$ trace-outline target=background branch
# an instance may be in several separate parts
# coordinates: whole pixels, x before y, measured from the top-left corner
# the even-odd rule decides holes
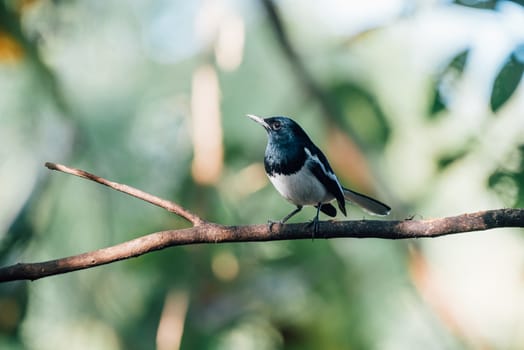
[[[266,12],[271,27],[275,35],[276,40],[296,77],[306,93],[317,101],[324,115],[327,119],[340,125],[344,123],[344,129],[357,144],[362,144],[359,136],[349,124],[340,122],[343,120],[343,113],[337,104],[328,93],[317,81],[313,75],[308,69],[292,43],[286,30],[280,15],[278,9],[273,0],[260,0]]]
[[[38,263],[22,263],[0,268],[0,282],[19,280],[35,280],[43,277],[75,271],[135,257],[154,251],[174,246],[209,243],[269,241],[312,238],[311,225],[301,224],[272,225],[272,229],[265,225],[225,226],[205,221],[177,204],[154,196],[129,186],[113,182],[84,171],[53,163],[45,163],[48,168],[88,179],[154,204],[185,218],[195,225],[191,228],[156,232],[113,246],[74,256]],[[321,222],[315,238],[370,238],[393,239],[424,238],[504,227],[524,227],[524,209],[498,209],[467,214],[451,217],[423,220],[381,221],[374,220],[334,221]]]

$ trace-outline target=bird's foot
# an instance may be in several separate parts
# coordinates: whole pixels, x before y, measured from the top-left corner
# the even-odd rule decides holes
[[[268,229],[271,233],[272,231],[272,229],[275,224],[279,225],[283,225],[284,223],[282,221],[278,221],[268,220]]]
[[[312,240],[314,240],[315,236],[318,232],[319,228],[319,222],[320,222],[317,218],[313,219],[313,220],[306,224],[307,229],[308,228],[312,226],[313,226],[312,236]]]

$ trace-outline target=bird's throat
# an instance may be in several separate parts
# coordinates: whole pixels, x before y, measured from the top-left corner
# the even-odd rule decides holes
[[[290,175],[299,171],[303,166],[307,156],[303,148],[290,144],[284,146],[276,147],[271,143],[268,143],[265,154],[264,163],[266,173],[270,176],[275,175]]]

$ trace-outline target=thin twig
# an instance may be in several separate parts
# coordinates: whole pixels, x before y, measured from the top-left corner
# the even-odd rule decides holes
[[[196,227],[205,223],[205,220],[204,220],[195,214],[175,203],[171,201],[163,199],[140,190],[127,185],[114,182],[103,178],[80,169],[73,168],[60,164],[46,162],[45,166],[50,169],[59,171],[73,175],[90,180],[135,197],[165,209],[185,219],[190,222]]]
[[[165,231],[153,233],[116,245],[91,252],[55,260],[37,263],[22,263],[0,268],[0,282],[19,280],[35,280],[40,278],[89,268],[135,257],[169,247],[193,244],[212,243],[266,241],[307,239],[312,239],[311,227],[306,224],[273,225],[271,231],[268,225],[224,226],[212,223],[207,223],[191,228]],[[505,227],[524,227],[524,209],[497,209],[443,218],[424,220],[382,221],[369,220],[320,222],[319,232],[315,234],[315,239],[342,238],[370,238],[393,239],[425,238]]]

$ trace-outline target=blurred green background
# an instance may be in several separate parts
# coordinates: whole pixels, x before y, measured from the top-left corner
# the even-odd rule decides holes
[[[394,207],[390,219],[439,217],[486,209],[524,206],[524,191],[524,9],[521,1],[439,1],[377,0],[366,2],[241,1],[230,0],[170,1],[82,1],[0,1],[0,266],[53,259],[116,244],[151,232],[188,226],[183,220],[160,209],[88,181],[44,169],[44,161],[64,163],[178,202],[206,219],[224,224],[252,224],[282,217],[293,208],[267,182],[262,163],[266,134],[244,114],[292,116],[325,152],[345,185],[383,200]],[[0,349],[524,349],[524,242],[522,229],[505,229],[414,242],[350,239],[207,245],[173,248],[105,266],[30,282],[15,282],[0,284]],[[315,211],[307,208],[293,222],[310,220]],[[349,219],[366,217],[360,210],[350,205]]]

